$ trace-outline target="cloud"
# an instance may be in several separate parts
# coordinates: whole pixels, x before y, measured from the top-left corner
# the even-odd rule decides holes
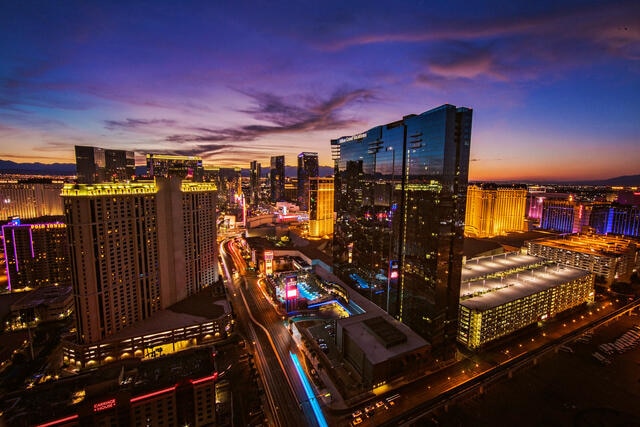
[[[138,119],[128,118],[124,120],[106,120],[104,121],[106,129],[113,130],[122,129],[129,130],[159,126],[176,126],[176,120],[164,119]]]
[[[338,129],[358,125],[359,121],[352,118],[343,118],[341,113],[343,108],[359,102],[367,102],[376,98],[372,91],[364,89],[346,91],[342,90],[338,91],[327,100],[305,99],[299,99],[300,103],[296,103],[274,94],[259,92],[245,92],[244,94],[252,98],[255,104],[253,107],[238,111],[248,115],[253,120],[265,123],[245,125],[235,128],[193,128],[191,133],[185,133],[169,135],[164,139],[169,142],[219,142],[223,141],[242,142],[253,141],[266,136],[276,134],[289,134],[322,130]]]

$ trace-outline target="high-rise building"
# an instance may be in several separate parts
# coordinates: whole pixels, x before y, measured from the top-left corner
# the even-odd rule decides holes
[[[476,237],[490,237],[511,232],[527,231],[525,219],[527,196],[527,188],[523,185],[509,185],[481,184],[479,185],[469,185],[467,192],[467,200],[465,218],[465,235]]]
[[[318,177],[319,173],[318,152],[303,152],[298,155],[297,180],[297,203],[301,210],[305,211],[309,210],[309,182],[310,178]]]
[[[60,195],[64,183],[63,181],[47,179],[27,179],[25,180],[12,180],[0,182],[0,220],[6,220],[11,217],[19,217],[23,220],[37,218],[45,216],[59,216],[63,215],[63,204]]]
[[[101,340],[210,285],[218,280],[217,263],[215,185],[211,183],[197,183],[176,178],[158,178],[153,181],[141,181],[126,183],[106,183],[90,185],[66,185],[62,191],[71,250],[71,265],[76,308],[78,339],[79,343],[92,343]]]
[[[332,235],[334,226],[334,178],[311,177],[309,180],[309,199],[308,203],[309,209],[309,236],[318,238]]]
[[[636,237],[640,237],[640,206],[622,205],[615,203],[613,204],[605,204],[594,206],[589,219],[589,224],[598,234],[612,234]]]
[[[279,201],[284,201],[285,185],[285,156],[272,156],[270,162],[270,190],[271,202],[275,203]]]
[[[67,229],[65,224],[60,222],[24,224],[16,220],[2,226],[2,232],[4,239],[4,252],[8,282],[8,288],[12,291],[43,287],[49,285],[71,285],[71,272],[69,258],[69,249],[67,239]]]
[[[335,166],[336,228],[334,232],[334,269],[344,280],[367,284],[363,293],[430,342],[436,357],[449,358],[455,354],[459,296],[472,117],[472,109],[444,105],[418,115],[409,115],[398,121],[378,126],[361,133],[331,141]]]
[[[589,220],[592,207],[592,204],[576,201],[571,197],[568,199],[545,199],[543,202],[543,210],[540,224],[540,228],[546,230],[551,230],[563,233],[580,233],[583,227],[589,225]]]
[[[197,181],[202,181],[204,171],[202,158],[195,156],[165,155],[164,154],[146,154],[147,174],[150,177],[166,177],[164,178],[175,177]]]
[[[75,146],[77,178],[77,182],[81,184],[90,184],[107,182],[124,181],[131,179],[135,174],[135,155],[133,151],[106,149],[90,146]]]
[[[107,181],[124,181],[132,179],[135,175],[135,153],[132,151],[118,150],[104,149],[105,157],[105,177]]]
[[[101,183],[106,181],[106,161],[104,149],[102,148],[90,146],[75,146],[76,169],[77,179],[78,183],[85,184]]]
[[[260,188],[261,168],[261,164],[256,161],[250,161],[250,181],[249,185],[250,197],[250,204],[254,206],[257,205],[260,199]]]

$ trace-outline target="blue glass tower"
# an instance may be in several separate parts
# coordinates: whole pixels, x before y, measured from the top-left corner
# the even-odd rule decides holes
[[[335,204],[337,216],[334,238],[334,267],[338,274],[361,289],[362,293],[431,342],[434,357],[451,358],[455,353],[464,225],[472,117],[472,109],[444,105],[421,114],[405,116],[402,120],[375,127],[365,132],[331,141],[335,166]]]

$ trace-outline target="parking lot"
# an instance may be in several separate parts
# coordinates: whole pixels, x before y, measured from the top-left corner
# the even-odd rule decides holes
[[[518,372],[510,379],[506,379],[488,388],[485,394],[455,405],[449,411],[437,413],[430,425],[449,426],[484,426],[507,425],[530,426],[640,426],[640,349],[637,345],[605,355],[609,363],[601,363],[594,355],[603,344],[614,343],[640,323],[640,316],[624,316],[624,317],[595,331],[593,335],[580,338],[566,346],[569,350],[561,350],[556,354],[541,359],[537,366]]]

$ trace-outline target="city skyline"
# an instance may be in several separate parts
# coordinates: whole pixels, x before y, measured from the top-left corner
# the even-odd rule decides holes
[[[640,101],[634,96],[640,90],[640,29],[632,18],[640,14],[640,5],[632,1],[592,2],[481,4],[460,10],[454,6],[422,4],[388,7],[381,3],[268,4],[263,6],[248,2],[221,5],[195,1],[180,9],[171,4],[137,2],[126,7],[87,2],[78,5],[31,2],[7,4],[0,22],[6,30],[0,41],[4,56],[0,72],[0,159],[22,162],[73,163],[75,144],[136,151],[136,155],[151,152],[202,156],[206,165],[247,167],[252,159],[268,165],[270,156],[284,154],[289,165],[301,151],[318,151],[320,166],[331,165],[329,140],[369,130],[372,126],[448,103],[475,109],[469,180],[593,179],[638,174]]]

